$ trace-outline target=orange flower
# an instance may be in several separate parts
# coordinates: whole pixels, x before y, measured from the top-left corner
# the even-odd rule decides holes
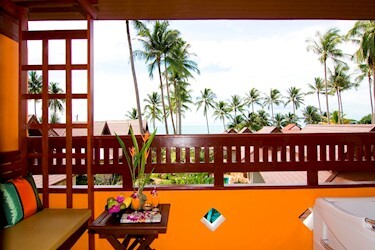
[[[145,142],[149,139],[150,135],[149,132],[147,132],[143,135],[145,136],[142,136],[143,142]]]
[[[134,157],[135,153],[136,155],[135,148],[136,147],[132,147],[128,149],[130,150],[129,151],[132,157]]]
[[[146,152],[145,150],[145,159],[146,161],[148,157],[150,152],[150,150],[149,148]]]

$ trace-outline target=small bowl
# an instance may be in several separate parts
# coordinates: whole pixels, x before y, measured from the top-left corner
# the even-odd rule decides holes
[[[152,209],[153,208],[151,203],[144,203],[142,207],[143,210],[148,211]]]

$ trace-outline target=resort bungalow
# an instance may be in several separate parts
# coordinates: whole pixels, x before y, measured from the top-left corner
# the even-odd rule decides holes
[[[375,0],[324,0],[320,1],[232,0],[161,0],[157,1],[77,0],[38,1],[2,0],[0,5],[0,118],[0,175],[1,187],[7,187],[16,180],[24,184],[29,192],[25,197],[32,199],[32,212],[13,221],[15,225],[0,230],[0,249],[121,249],[129,243],[149,249],[176,249],[313,249],[313,245],[332,244],[326,238],[314,240],[314,236],[320,228],[316,227],[312,230],[299,220],[300,215],[313,206],[319,197],[358,197],[375,196],[375,182],[353,182],[349,184],[326,182],[318,172],[327,171],[331,173],[375,172],[375,132],[327,133],[271,133],[199,135],[156,135],[152,145],[152,153],[146,166],[146,172],[165,173],[213,173],[214,184],[157,186],[160,200],[160,222],[122,227],[115,217],[104,210],[109,197],[116,197],[121,193],[129,196],[133,193],[132,180],[126,161],[121,161],[120,146],[112,133],[114,129],[108,123],[109,136],[97,135],[94,131],[94,64],[95,58],[93,33],[96,20],[187,20],[216,19],[220,20],[255,19],[320,19],[375,20]],[[66,99],[66,122],[62,124],[49,124],[47,119],[36,125],[42,136],[27,136],[28,111],[27,105],[30,100],[41,100],[42,117],[48,117],[48,102],[52,99]],[[282,184],[224,184],[224,175],[229,172],[296,172],[302,172],[305,179],[301,184],[295,184],[293,180]],[[48,31],[28,31],[28,21],[42,21],[46,20],[84,20],[85,28],[78,30],[58,30],[53,27]],[[66,94],[48,94],[49,71],[63,71],[66,78]],[[122,186],[94,187],[93,178],[94,174],[117,174],[122,176]],[[42,71],[43,89],[41,94],[27,93],[28,75],[29,71]],[[61,64],[49,63],[49,54],[54,51],[49,42],[57,39],[65,43],[65,61]],[[73,123],[72,102],[77,99],[87,103],[87,116],[84,123]],[[77,83],[71,79],[75,70],[87,72],[87,92],[78,94],[72,92],[72,86]],[[84,63],[75,64],[73,60],[72,42],[76,40],[84,41],[87,46],[87,57]],[[42,48],[42,62],[35,64],[28,61],[28,45],[29,41],[38,41]],[[51,174],[66,175],[66,185],[62,188],[48,187]],[[80,189],[73,187],[74,174],[87,174],[88,184]],[[29,173],[42,176],[42,188],[38,188],[38,195],[27,178]],[[12,214],[2,203],[0,221],[1,226],[9,225],[2,214]],[[49,129],[66,129],[63,136],[49,136]],[[86,133],[79,136],[73,136],[74,129],[84,129]],[[130,136],[122,136],[127,146],[132,144]],[[144,193],[151,197],[152,187],[146,186]],[[374,222],[366,218],[366,225]],[[39,197],[45,209],[40,208]],[[108,157],[113,151],[113,158]]]

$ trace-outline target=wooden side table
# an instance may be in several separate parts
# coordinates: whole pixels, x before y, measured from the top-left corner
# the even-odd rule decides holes
[[[116,249],[135,249],[138,245],[138,249],[151,249],[150,246],[153,241],[157,238],[159,234],[166,233],[167,231],[168,220],[170,208],[170,204],[159,204],[158,208],[161,214],[161,221],[158,223],[120,223],[118,219],[114,218],[112,215],[105,211],[96,219],[88,225],[89,234],[99,234],[99,238],[106,238],[112,246]],[[135,239],[133,243],[129,244],[131,239]],[[123,238],[122,243],[120,240]]]

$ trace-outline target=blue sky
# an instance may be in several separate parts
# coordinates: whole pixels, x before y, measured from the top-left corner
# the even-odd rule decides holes
[[[306,38],[314,36],[317,30],[324,32],[330,28],[337,27],[345,34],[353,25],[355,21],[237,21],[222,20],[218,21],[170,21],[171,28],[178,29],[186,41],[191,44],[191,51],[197,55],[194,59],[198,64],[201,74],[191,81],[192,96],[194,101],[203,88],[211,88],[217,95],[217,100],[229,100],[231,95],[238,94],[243,97],[253,87],[257,88],[262,92],[269,92],[270,88],[278,88],[284,96],[288,87],[294,86],[308,92],[307,83],[313,83],[315,77],[323,77],[323,67],[314,53],[306,51]],[[134,92],[129,60],[125,26],[125,21],[101,21],[95,23],[94,42],[95,78],[95,120],[113,120],[126,119],[125,115],[128,110],[135,106]],[[358,119],[370,112],[368,88],[367,82],[363,82],[357,91],[353,90],[343,93],[344,111],[347,117]],[[136,61],[136,68],[141,97],[141,101],[150,93],[158,90],[158,82],[149,78],[144,61]],[[202,112],[192,105],[192,110],[186,114],[183,124],[190,125],[206,124]],[[79,115],[79,120],[85,120],[85,103],[73,103],[73,115]],[[78,41],[73,47],[74,61],[84,57],[85,46]],[[30,22],[30,28],[35,29],[43,26],[54,29],[61,24]],[[305,105],[318,105],[315,94],[305,98]],[[64,78],[59,72],[52,72],[50,78],[64,84]],[[275,108],[275,113],[280,112],[284,114],[291,111],[293,107],[289,105]],[[30,56],[30,60],[38,61],[41,53],[36,49]],[[331,110],[337,109],[337,102],[336,97],[330,97],[330,104]],[[63,49],[57,49],[58,53],[52,56],[58,62],[64,53]],[[354,48],[351,44],[342,46],[345,53],[352,53]],[[85,81],[85,74],[77,73],[77,81]],[[211,118],[209,123],[221,125],[221,121]],[[86,25],[74,23],[68,23],[68,26]],[[34,44],[29,46],[35,48],[41,45]],[[57,41],[53,46],[60,47]],[[137,49],[137,44],[134,40],[133,45]],[[322,102],[323,108],[326,103]]]

